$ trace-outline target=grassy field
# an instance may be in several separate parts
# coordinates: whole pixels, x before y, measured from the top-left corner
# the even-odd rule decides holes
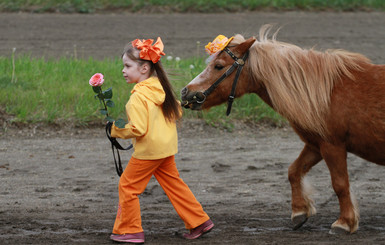
[[[385,0],[220,0],[222,1],[214,0],[142,0],[2,0],[0,3],[0,11],[5,11],[10,12],[19,11],[36,12],[89,13],[107,11],[153,12],[203,12],[207,13],[214,12],[229,12],[244,11],[267,10],[327,10],[342,11],[373,10],[385,11]]]
[[[2,110],[14,117],[13,121],[29,123],[41,122],[46,123],[68,123],[78,125],[85,125],[91,122],[102,121],[102,117],[99,112],[100,107],[88,82],[89,78],[95,73],[99,72],[104,74],[106,80],[104,88],[112,87],[114,94],[113,99],[115,106],[109,113],[115,118],[124,117],[124,106],[129,97],[132,86],[125,84],[121,74],[121,60],[80,60],[72,58],[64,58],[48,60],[43,58],[34,58],[24,55],[16,58],[0,57],[0,114]],[[24,11],[31,12],[39,12],[88,13],[108,11],[151,12],[222,12],[268,10],[320,10],[345,11],[368,10],[385,11],[385,0],[243,0],[225,0],[221,1],[207,0],[92,0],[1,0],[0,5],[0,12]],[[285,121],[255,95],[247,95],[234,102],[231,118],[254,121],[267,120],[281,125]],[[194,58],[178,61],[164,58],[163,63],[168,71],[177,95],[183,86],[205,68],[204,58]],[[191,118],[196,117],[203,118],[210,124],[215,124],[231,128],[231,124],[229,118],[225,116],[226,104],[212,109],[208,112],[199,112],[185,111],[185,117]]]
[[[128,99],[133,85],[126,85],[121,73],[122,65],[120,59],[99,61],[94,59],[82,60],[67,58],[47,60],[43,58],[32,58],[26,55],[15,58],[0,57],[0,107],[7,113],[13,115],[16,122],[37,123],[37,122],[82,125],[97,121],[103,121],[103,116],[98,112],[101,107],[98,100],[94,98],[94,92],[88,82],[91,76],[96,73],[104,74],[105,82],[102,90],[112,87],[115,107],[108,109],[113,118],[125,118],[124,106]],[[247,95],[235,101],[230,118],[255,121],[266,120],[279,124],[283,122],[282,118],[266,105],[255,95]],[[179,98],[179,90],[203,70],[206,65],[204,58],[196,58],[181,60],[169,57],[163,57],[163,64],[170,75],[175,91]],[[209,124],[224,126],[231,129],[231,123],[225,115],[226,105],[212,108],[209,112],[200,112],[185,110],[185,117],[192,118],[196,117],[205,119]]]

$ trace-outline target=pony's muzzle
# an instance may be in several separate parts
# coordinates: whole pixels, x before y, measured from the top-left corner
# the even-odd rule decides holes
[[[188,90],[188,89],[189,88],[185,87],[181,90],[181,100],[182,100],[181,104],[184,108],[188,109],[190,108],[190,104],[187,98]]]
[[[188,91],[188,89],[189,88],[185,87],[181,90],[181,94],[182,98],[187,95]]]
[[[195,110],[200,110],[202,106],[206,99],[206,97],[202,92],[196,91],[188,91],[190,90],[186,87],[181,90],[181,95],[182,103],[181,103],[184,108]]]

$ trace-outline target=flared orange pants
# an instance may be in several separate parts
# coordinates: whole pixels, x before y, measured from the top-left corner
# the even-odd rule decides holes
[[[186,229],[192,229],[209,220],[209,216],[204,212],[202,207],[189,188],[179,176],[179,173],[176,167],[174,155],[166,158],[157,160],[142,160],[132,157],[122,175],[119,182],[119,206],[113,230],[114,234],[138,233],[143,231],[141,221],[140,205],[138,195],[143,193],[152,175],[154,175],[168,197],[176,211],[185,224]]]

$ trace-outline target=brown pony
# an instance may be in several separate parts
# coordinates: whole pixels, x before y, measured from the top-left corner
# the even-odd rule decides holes
[[[356,202],[350,190],[347,166],[347,151],[379,165],[385,165],[385,65],[374,65],[363,55],[340,50],[329,50],[321,52],[312,49],[306,50],[291,44],[276,41],[276,33],[268,40],[268,35],[272,28],[269,24],[260,28],[259,39],[251,38],[246,40],[240,35],[236,35],[226,48],[237,57],[231,57],[228,52],[222,51],[211,56],[211,61],[202,73],[195,78],[181,91],[183,104],[187,107],[196,110],[209,108],[227,101],[233,84],[235,72],[228,76],[207,96],[203,93],[232,65],[237,58],[243,57],[245,53],[249,53],[235,91],[235,97],[240,97],[246,93],[255,93],[270,106],[288,120],[305,145],[298,157],[289,167],[288,176],[292,190],[292,219],[295,229],[301,227],[316,210],[310,198],[304,177],[311,168],[323,159],[326,163],[331,175],[332,185],[340,203],[340,216],[332,225],[332,231],[355,232],[358,228],[359,214]]]

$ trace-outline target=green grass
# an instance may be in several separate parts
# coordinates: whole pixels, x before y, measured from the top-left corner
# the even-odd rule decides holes
[[[204,12],[208,13],[213,12],[230,12],[241,11],[268,10],[330,10],[343,11],[366,10],[376,10],[385,11],[385,0],[220,0],[222,1],[214,0],[142,0],[2,0],[0,3],[0,11],[54,12],[71,13],[77,12],[80,13],[88,13],[106,11],[119,11],[142,12]]]
[[[126,85],[121,73],[122,65],[120,59],[112,60],[95,60],[91,58],[87,60],[79,60],[72,58],[48,59],[31,57],[26,55],[14,58],[0,57],[0,109],[14,116],[13,121],[28,123],[49,123],[85,125],[91,122],[102,121],[104,117],[98,111],[101,107],[98,100],[94,98],[94,92],[88,82],[92,75],[99,72],[104,74],[105,82],[102,90],[113,87],[113,99],[116,107],[108,109],[113,118],[125,118],[124,106],[129,98],[133,85]],[[185,110],[183,115],[188,118],[204,118],[208,123],[219,126],[231,127],[230,119],[238,119],[255,121],[266,120],[279,124],[285,121],[255,95],[250,94],[236,100],[233,105],[232,115],[225,117],[226,105],[215,107],[206,112],[200,112]],[[206,65],[203,58],[184,59],[179,61],[169,60],[164,56],[163,64],[170,75],[170,79],[178,96],[181,89],[190,81],[203,70]]]

